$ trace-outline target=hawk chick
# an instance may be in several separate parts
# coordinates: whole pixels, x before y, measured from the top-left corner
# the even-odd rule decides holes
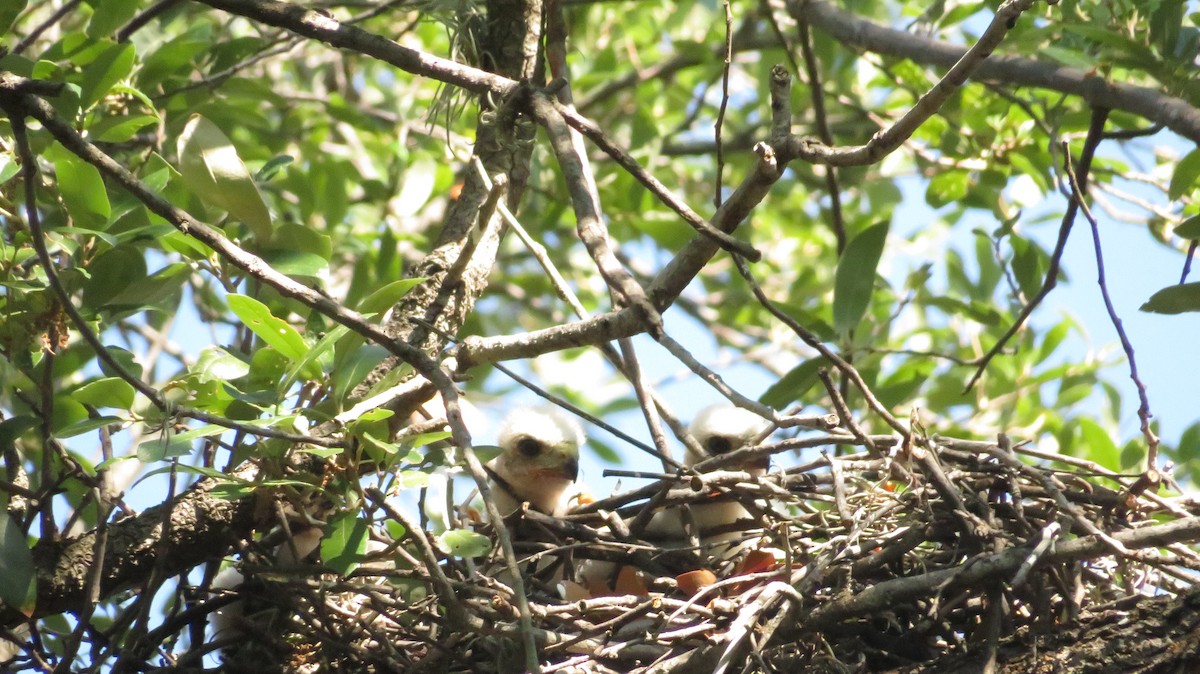
[[[566,508],[565,493],[579,475],[579,449],[584,442],[584,432],[575,420],[556,407],[518,408],[506,417],[499,432],[498,443],[503,452],[489,464],[493,474],[492,489],[497,509],[506,515],[516,510],[522,502],[529,502],[533,509],[546,514],[562,515]]]

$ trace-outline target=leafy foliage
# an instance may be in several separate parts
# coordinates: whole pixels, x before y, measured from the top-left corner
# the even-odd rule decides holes
[[[0,71],[57,87],[42,97],[66,126],[168,203],[218,230],[242,255],[231,255],[129,189],[130,183],[71,144],[47,123],[28,122],[36,175],[20,153],[28,92],[5,89],[0,134],[0,448],[6,460],[0,488],[5,626],[32,615],[46,657],[98,667],[148,661],[154,652],[204,654],[182,630],[153,645],[136,641],[145,624],[101,642],[96,633],[146,607],[97,577],[87,582],[101,603],[65,625],[62,605],[31,602],[49,578],[31,573],[31,552],[153,506],[176,503],[194,477],[226,501],[262,499],[256,525],[223,521],[227,534],[180,544],[141,596],[168,598],[160,617],[179,614],[232,550],[243,560],[270,558],[288,535],[284,520],[304,513],[327,528],[316,557],[328,573],[351,574],[369,554],[369,535],[401,541],[407,565],[421,556],[410,532],[363,493],[376,487],[395,508],[416,508],[451,564],[504,551],[449,508],[425,498],[470,473],[470,462],[444,424],[426,429],[412,390],[422,365],[390,360],[402,349],[359,330],[360,318],[439,361],[453,344],[437,330],[486,339],[553,328],[576,320],[564,288],[587,315],[614,310],[612,285],[577,232],[576,199],[547,135],[521,137],[533,114],[518,103],[374,57],[369,40],[337,50],[289,25],[248,18],[238,2],[178,3],[102,0],[70,6],[58,1],[0,5],[5,47]],[[725,251],[711,258],[668,312],[668,332],[694,352],[715,348],[753,373],[732,385],[778,412],[835,413],[837,392],[869,433],[891,433],[881,411],[952,438],[991,441],[1001,432],[1121,474],[1144,470],[1152,428],[1130,441],[1119,432],[1134,407],[1116,387],[1128,365],[1109,351],[1092,349],[1076,317],[1036,310],[993,359],[985,360],[1046,286],[1094,276],[1094,268],[1060,268],[1054,241],[1067,205],[1066,155],[1075,171],[1098,106],[1112,111],[1090,170],[1090,200],[1148,228],[1143,245],[1192,252],[1198,236],[1200,152],[1186,145],[1200,130],[1163,126],[1154,110],[1200,108],[1195,61],[1200,29],[1184,0],[1063,2],[1031,8],[1011,25],[1000,50],[1017,61],[957,88],[894,149],[866,162],[791,161],[735,235],[763,255],[748,271],[772,305],[765,305]],[[687,205],[711,220],[764,165],[751,146],[772,137],[770,67],[785,62],[792,77],[790,131],[837,149],[862,145],[915,109],[949,66],[933,47],[916,56],[895,34],[857,45],[845,25],[903,26],[902,36],[970,46],[993,19],[991,3],[878,1],[853,4],[853,15],[817,2],[733,6],[732,34],[714,3],[564,2],[569,80],[576,109]],[[604,228],[633,277],[647,284],[699,236],[663,197],[586,141]],[[503,60],[488,51],[489,20],[478,2],[328,5],[339,24],[429,55],[488,69]],[[564,346],[543,354],[534,344],[519,354],[556,394],[602,417],[635,408],[631,377]],[[500,241],[482,223],[456,238],[450,225],[472,202],[473,153],[511,152],[505,166],[512,213],[537,246],[524,245],[509,229]],[[486,358],[463,374],[468,399],[492,402],[517,388]],[[1170,314],[1200,312],[1198,284],[1181,281],[1147,298],[1143,311]],[[1185,479],[1200,469],[1196,425],[1160,446]],[[594,438],[591,451],[612,461],[637,450]],[[480,131],[510,113],[521,120],[509,138]],[[264,269],[316,293],[319,302],[271,281]],[[866,390],[851,385],[829,353],[853,367]],[[441,309],[466,304],[460,321],[441,324]],[[703,401],[689,389],[678,406],[688,414]],[[436,349],[413,336],[432,322]],[[1195,356],[1181,353],[1180,377],[1192,375]],[[833,370],[841,388],[821,386],[822,371]],[[722,57],[727,37],[735,54],[727,71]],[[1056,65],[1077,69],[1052,82]]]

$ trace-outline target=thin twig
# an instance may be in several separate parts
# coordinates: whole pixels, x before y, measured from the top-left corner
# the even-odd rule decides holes
[[[1037,294],[1025,305],[1011,326],[1005,333],[982,357],[976,370],[964,387],[964,393],[970,390],[982,375],[991,359],[998,355],[1007,343],[1022,327],[1031,314],[1057,285],[1062,256],[1079,206],[1077,200],[1071,199],[1063,217],[1055,247],[1051,253],[1045,279]],[[1103,137],[1103,130],[1108,111],[1102,108],[1094,108],[1091,121],[1078,164],[1077,176],[1080,189],[1086,193],[1088,177],[1093,156]]]
[[[766,295],[745,263],[735,258],[735,264],[739,272],[750,286],[753,293],[762,306],[791,329],[808,345],[816,350],[845,376],[862,394],[869,407],[891,427],[902,435],[907,435],[910,431],[885,408],[866,384],[856,369],[831,349],[824,345],[818,337],[776,306]]]
[[[715,159],[716,163],[715,172],[715,185],[713,201],[714,208],[719,208],[722,202],[724,161],[724,150],[722,140],[723,129],[729,98],[729,87],[733,50],[733,20],[732,9],[730,0],[723,0],[725,31],[721,89],[721,98],[716,119],[714,123]]]
[[[1065,162],[1064,170],[1069,181],[1073,203],[1077,203],[1080,210],[1090,226],[1097,268],[1097,282],[1110,320],[1113,325],[1129,363],[1130,377],[1135,385],[1139,400],[1138,414],[1141,424],[1141,431],[1147,443],[1146,466],[1148,470],[1156,470],[1159,440],[1150,425],[1151,415],[1146,384],[1139,377],[1134,349],[1111,300],[1107,285],[1098,223],[1085,201],[1086,194],[1083,186],[1071,166],[1068,144],[1064,140],[1063,147]]]

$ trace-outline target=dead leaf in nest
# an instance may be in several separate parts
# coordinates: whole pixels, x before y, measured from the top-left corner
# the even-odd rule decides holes
[[[710,571],[703,569],[699,569],[678,575],[676,581],[679,588],[686,595],[691,596],[695,594],[701,589],[717,582],[715,574]]]
[[[579,584],[572,581],[567,580],[563,582],[563,596],[566,601],[574,602],[592,598],[595,595],[587,588]]]
[[[648,596],[649,590],[634,567],[624,566],[619,571],[615,585],[615,589],[618,595],[625,595]]]
[[[758,573],[771,572],[779,566],[774,554],[767,550],[752,550],[739,563],[733,575],[734,577]],[[731,593],[736,595],[746,591],[761,582],[757,580],[749,580],[737,584],[731,589]]]

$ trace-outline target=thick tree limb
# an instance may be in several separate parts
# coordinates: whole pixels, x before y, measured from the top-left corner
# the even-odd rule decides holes
[[[515,80],[406,47],[368,31],[342,23],[325,13],[289,3],[258,0],[199,0],[204,4],[269,25],[286,29],[300,35],[318,40],[335,47],[368,55],[406,71],[458,86],[474,93],[491,93],[505,96],[517,86]]]
[[[1161,124],[1192,141],[1200,142],[1200,111],[1184,100],[1150,88],[1107,81],[1102,77],[1076,69],[1027,58],[994,54],[978,65],[972,78],[1014,86],[1032,86],[1081,97],[1092,106],[1127,111]],[[788,5],[792,15],[827,33],[848,47],[883,55],[906,58],[918,63],[949,68],[959,61],[968,50],[962,46],[925,38],[902,31],[884,27],[845,11],[824,0],[789,0]]]
[[[104,568],[99,587],[102,598],[119,591],[138,587],[156,566],[167,576],[182,573],[202,562],[220,557],[227,551],[231,542],[249,534],[256,524],[257,498],[232,501],[215,497],[209,492],[219,484],[216,480],[204,479],[171,503],[150,508],[136,517],[111,523],[108,527],[108,541],[102,563],[93,558],[98,532],[94,530],[71,539],[39,543],[32,551],[38,574],[37,602],[32,617],[40,617],[67,611],[80,611],[88,600],[88,578],[98,563]],[[4,606],[0,611],[0,624],[12,625],[24,619],[17,611]],[[234,478],[252,479],[258,467],[246,466]],[[162,541],[164,520],[169,522],[166,532],[167,540]]]

